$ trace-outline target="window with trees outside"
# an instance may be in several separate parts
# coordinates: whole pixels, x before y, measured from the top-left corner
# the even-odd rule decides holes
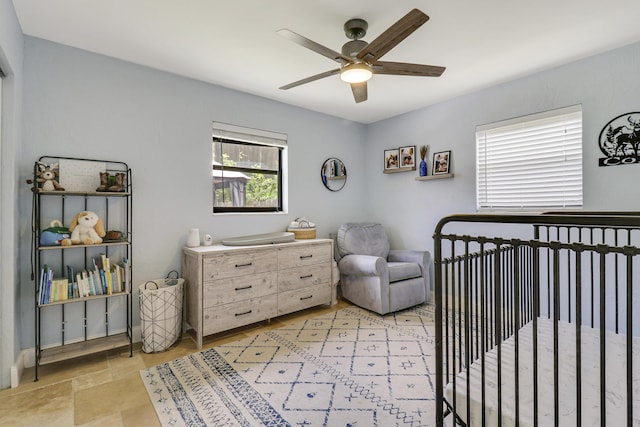
[[[278,212],[283,211],[283,168],[286,151],[286,141],[281,135],[223,124],[215,123],[214,127],[212,151],[213,213],[221,213]]]

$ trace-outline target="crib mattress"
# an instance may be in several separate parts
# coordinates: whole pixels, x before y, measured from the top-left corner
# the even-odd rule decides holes
[[[605,340],[606,346],[605,364],[606,370],[606,426],[626,426],[626,378],[627,374],[626,351],[626,336],[607,332]],[[582,326],[581,338],[582,426],[601,426],[600,405],[600,375],[599,330]],[[559,426],[575,426],[577,418],[576,384],[575,325],[559,321],[559,390]],[[538,420],[540,426],[553,425],[554,413],[553,346],[553,323],[550,319],[538,318]],[[533,323],[531,322],[519,330],[519,426],[533,426]],[[502,426],[515,426],[515,365],[514,354],[515,336],[502,342]],[[498,426],[497,359],[497,348],[485,353],[485,414],[487,426]],[[481,360],[471,363],[470,374],[470,426],[482,426],[482,401]],[[633,342],[633,426],[640,425],[640,344],[640,338],[634,337]],[[456,375],[456,412],[464,421],[468,421],[466,406],[466,389],[467,375],[466,371]],[[446,386],[445,399],[453,406],[453,381]]]

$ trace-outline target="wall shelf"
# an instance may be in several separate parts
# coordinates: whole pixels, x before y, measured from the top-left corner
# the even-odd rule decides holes
[[[392,169],[387,169],[383,170],[383,173],[386,174],[398,173],[412,171],[416,170],[416,167],[414,166],[412,167],[404,167]]]
[[[455,174],[451,173],[447,173],[449,174],[444,174],[432,175],[415,177],[416,182],[417,181],[425,181],[429,180],[440,179],[453,178]]]

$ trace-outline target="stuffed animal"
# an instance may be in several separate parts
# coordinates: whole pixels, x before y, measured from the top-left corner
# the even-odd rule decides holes
[[[51,220],[49,228],[42,230],[40,237],[40,244],[44,246],[60,245],[63,239],[70,239],[70,230],[66,227],[63,226],[61,220]]]
[[[73,244],[84,244],[86,245],[102,243],[105,232],[103,221],[99,218],[97,214],[91,211],[82,211],[74,217],[69,227],[71,234],[71,238],[62,240],[61,245],[65,246],[69,246]]]
[[[31,179],[25,181],[29,184],[34,184],[31,191],[38,191],[37,184],[40,184],[40,191],[64,191],[65,189],[60,185],[56,179],[58,175],[58,163],[54,163],[50,165],[47,165],[41,162],[37,162],[38,168],[35,181]]]

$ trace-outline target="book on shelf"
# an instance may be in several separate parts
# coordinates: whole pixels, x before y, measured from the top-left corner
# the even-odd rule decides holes
[[[68,279],[64,278],[58,279],[52,279],[51,286],[51,290],[52,290],[51,294],[52,296],[49,302],[53,302],[64,301],[68,299]]]
[[[94,272],[90,270],[87,273],[88,286],[89,292],[89,296],[94,296],[99,295],[95,281]]]
[[[92,258],[92,260],[94,268],[94,272],[96,289],[96,293],[100,295],[104,293],[103,277],[103,273],[101,273],[95,258]]]
[[[53,275],[53,270],[47,267],[45,273],[45,281],[43,285],[45,290],[45,295],[43,304],[44,303],[49,303],[51,300],[51,290]]]
[[[74,271],[74,267],[67,265],[67,278],[69,281],[69,299],[78,298],[79,296],[78,290],[77,281],[74,281],[75,276]]]
[[[103,295],[111,295],[116,293],[129,292],[130,288],[130,262],[126,259],[121,263],[113,263],[106,255],[101,254],[99,258],[92,259],[92,268],[84,269],[77,269],[70,265],[66,265],[66,278],[54,278],[54,271],[46,264],[41,268],[37,293],[38,304],[42,305],[79,298]]]
[[[41,305],[59,301],[63,301],[69,299],[69,281],[65,278],[54,279],[54,271],[46,265],[41,269],[38,296],[38,304]]]
[[[39,286],[38,303],[41,304],[45,304],[49,302],[49,297],[51,285],[51,281],[53,272],[46,263],[41,270]]]
[[[88,286],[88,277],[87,272],[85,270],[78,272],[76,275],[76,279],[78,280],[80,291],[80,297],[86,297],[90,295],[89,289]]]
[[[45,269],[46,265],[41,269],[40,273],[40,277],[38,287],[38,291],[37,298],[38,304],[42,304],[45,297],[44,282],[45,273]]]
[[[123,280],[122,276],[123,276],[122,272],[122,268],[119,264],[115,264],[114,267],[114,273],[115,279],[114,281],[116,285],[115,287],[115,291],[118,292],[122,292],[123,290],[123,285],[122,287]]]
[[[102,266],[102,268],[105,274],[106,284],[106,293],[110,295],[113,293],[113,285],[111,275],[111,270],[110,261],[108,257],[104,254],[101,254]]]

